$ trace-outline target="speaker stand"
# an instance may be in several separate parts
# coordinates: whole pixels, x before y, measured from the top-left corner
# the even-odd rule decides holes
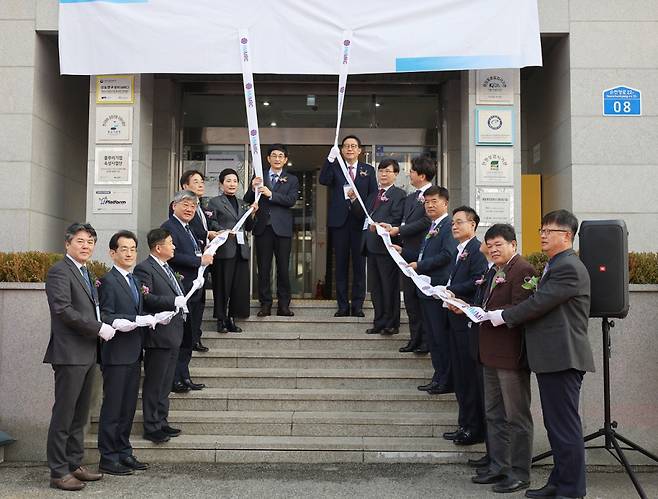
[[[639,495],[643,499],[648,499],[623,451],[637,451],[658,463],[658,457],[642,447],[621,435],[616,430],[618,423],[611,420],[610,395],[610,367],[609,362],[611,354],[610,328],[614,326],[614,322],[605,317],[602,320],[603,348],[603,369],[604,391],[604,424],[601,429],[584,437],[585,443],[600,437],[604,437],[604,445],[596,446],[586,446],[586,449],[605,449],[623,466]],[[532,457],[533,464],[552,455],[552,450]],[[622,447],[619,442],[627,445],[627,447]]]

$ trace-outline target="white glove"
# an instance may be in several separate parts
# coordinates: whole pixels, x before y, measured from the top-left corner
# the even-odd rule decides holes
[[[494,327],[501,326],[499,325],[505,324],[505,321],[502,316],[503,310],[497,310],[493,311],[488,311],[487,314],[488,318],[491,322]]]
[[[201,277],[197,277],[193,282],[193,284],[197,289],[201,289],[203,287],[205,280],[203,276],[199,276]]]
[[[144,327],[148,326],[149,327],[154,328],[157,323],[155,317],[151,315],[145,315],[143,316],[136,316],[136,324],[140,327]]]
[[[173,313],[168,311],[163,311],[165,312],[159,312],[154,315],[155,319],[158,325],[159,324],[165,325],[169,324],[174,315]]]
[[[123,319],[119,318],[114,320],[112,324],[112,328],[119,331],[124,332],[128,332],[133,330],[139,325],[127,319]]]
[[[175,299],[174,305],[175,305],[177,311],[182,308],[185,313],[188,313],[189,311],[187,307],[187,302],[184,296],[177,296]]]
[[[333,146],[330,151],[327,157],[327,160],[332,163],[334,162],[336,158],[340,155],[340,150],[337,146]]]
[[[98,334],[103,340],[107,341],[111,340],[114,336],[116,332],[116,330],[108,324],[102,323],[101,327],[98,333]]]

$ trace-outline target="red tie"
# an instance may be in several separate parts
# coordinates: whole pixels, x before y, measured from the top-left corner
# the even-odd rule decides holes
[[[354,166],[350,165],[348,168],[349,170],[349,174],[353,182],[355,179],[355,171]]]

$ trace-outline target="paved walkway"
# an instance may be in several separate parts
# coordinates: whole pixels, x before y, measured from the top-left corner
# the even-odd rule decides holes
[[[524,497],[522,492],[504,496],[492,493],[488,486],[472,484],[469,479],[471,471],[464,466],[403,464],[389,465],[287,465],[251,465],[157,464],[147,471],[128,477],[108,476],[99,482],[89,484],[83,492],[71,495],[75,497],[82,496],[116,498],[256,498],[261,499],[284,498],[346,498],[350,499],[455,498]],[[29,499],[67,496],[64,492],[48,489],[48,471],[42,466],[19,466],[6,463],[0,466],[0,498],[22,498]],[[607,471],[595,471],[588,474],[588,498],[617,499],[638,497],[626,474]],[[643,472],[639,476],[649,498],[658,498],[658,469],[653,467],[651,472]],[[542,486],[548,474],[548,468],[535,468],[533,472],[533,486]]]

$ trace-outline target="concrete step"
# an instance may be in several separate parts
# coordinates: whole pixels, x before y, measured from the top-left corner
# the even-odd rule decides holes
[[[414,389],[420,384],[426,383],[432,376],[433,371],[429,369],[310,369],[266,368],[201,368],[193,367],[189,369],[194,382],[203,383],[212,388],[282,388],[321,389],[325,388],[344,389],[361,389],[365,390],[405,388]]]
[[[464,463],[469,457],[482,454],[484,445],[458,447],[440,437],[353,437],[327,436],[271,436],[181,435],[163,444],[154,444],[140,438],[131,439],[135,454],[140,460],[151,462],[214,462],[218,463],[267,462],[309,463],[374,462]],[[98,462],[95,437],[89,436],[85,439],[86,463]]]
[[[182,394],[170,393],[170,411],[313,411],[336,412],[456,412],[456,401],[453,394],[431,395],[414,389],[385,389],[371,390],[357,389],[247,388],[207,388],[200,391],[192,391]]]
[[[429,368],[431,362],[428,355],[419,355],[399,352],[395,349],[387,350],[359,350],[249,350],[237,349],[213,349],[205,353],[195,353],[192,365],[196,367],[249,368],[291,368],[364,369],[379,368],[400,369]]]
[[[444,431],[455,427],[456,415],[450,412],[394,412],[329,412],[293,411],[171,411],[168,419],[172,426],[183,429],[183,435],[213,435],[330,436],[345,436],[440,437]],[[142,412],[137,412],[133,429],[133,438],[140,438],[142,433]],[[91,433],[95,435],[98,431],[98,417],[92,417]]]
[[[247,331],[240,333],[218,333],[213,330],[204,329],[202,339],[204,345],[214,349],[230,349],[272,351],[317,350],[348,350],[352,351],[375,350],[381,351],[385,350],[396,351],[409,341],[409,332],[404,330],[399,334],[390,336],[372,335],[365,334],[365,327],[358,331],[344,330],[340,328],[332,330],[309,330],[298,325],[296,331],[289,330],[285,331],[264,330],[260,331]]]
[[[275,315],[261,318],[254,316],[240,320],[236,320],[236,324],[240,326],[246,332],[287,332],[296,331],[329,333],[336,332],[344,332],[365,333],[366,329],[372,328],[372,318],[346,317],[335,318],[331,317],[307,316],[281,317]],[[216,320],[206,316],[202,322],[202,330],[216,330]],[[408,320],[405,316],[401,321],[400,331],[408,334]]]

